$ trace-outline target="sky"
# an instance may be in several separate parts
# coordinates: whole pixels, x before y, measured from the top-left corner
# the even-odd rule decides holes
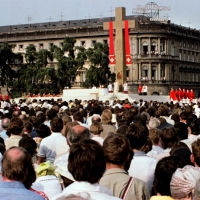
[[[80,19],[96,18],[103,17],[114,17],[114,11],[115,7],[126,7],[126,15],[130,15],[134,14],[133,9],[139,6],[144,6],[148,3],[153,1],[159,6],[165,6],[170,7],[170,11],[160,11],[159,18],[167,17],[172,23],[180,25],[187,27],[196,28],[198,31],[200,28],[200,16],[199,12],[200,8],[200,0],[138,0],[140,1],[132,0],[0,0],[0,26],[33,23],[37,23],[46,22],[71,20]]]

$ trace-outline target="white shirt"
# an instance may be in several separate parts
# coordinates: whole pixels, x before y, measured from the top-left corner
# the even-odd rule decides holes
[[[6,135],[7,130],[3,129],[0,133],[0,137],[2,137],[5,141],[8,137],[7,133]]]
[[[98,136],[93,136],[91,139],[96,141],[99,142],[99,143],[102,147],[104,140],[102,137]]]
[[[64,142],[66,142],[66,138],[59,132],[51,132],[53,133],[49,136],[45,138],[41,141],[40,148],[38,154],[38,156],[42,157],[46,157],[46,161],[49,161],[53,163],[54,160],[56,156],[56,151],[59,145],[60,145]]]
[[[152,148],[152,150],[147,153],[147,157],[148,156],[152,158],[156,159],[156,156],[164,151],[163,150],[161,147],[153,145]]]
[[[81,197],[86,199],[95,200],[117,200],[121,199],[113,196],[112,197],[113,193],[110,190],[102,186],[97,183],[93,184],[91,184],[87,182],[78,182],[78,181],[73,183],[64,189],[62,193],[51,198],[51,200],[55,200],[60,197],[66,197],[73,194]]]
[[[112,91],[112,84],[109,84],[108,87],[108,91]]]
[[[37,178],[37,180],[33,183],[31,187],[35,190],[44,192],[47,196],[49,199],[56,195],[61,193],[62,191],[62,189],[59,181],[57,177],[52,175],[45,175],[47,176],[42,176]]]
[[[128,91],[128,84],[126,83],[124,83],[123,88],[124,86],[124,91]]]
[[[154,178],[154,173],[157,162],[155,159],[149,157],[143,152],[139,151],[134,153],[134,158],[132,159],[130,167],[128,171],[130,176],[135,177],[142,180],[146,182],[148,186],[150,191],[151,191]]]
[[[142,88],[142,92],[147,92],[147,86],[143,86]]]

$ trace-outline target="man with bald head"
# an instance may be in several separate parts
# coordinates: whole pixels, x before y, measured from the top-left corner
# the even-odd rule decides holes
[[[77,143],[82,140],[85,139],[89,139],[91,138],[91,134],[88,128],[85,127],[81,125],[77,125],[73,127],[68,131],[66,138],[66,141],[69,146],[69,147],[68,151],[56,158],[53,165],[58,166],[56,165],[62,162],[66,163],[66,167],[68,165],[68,161],[70,146]]]
[[[31,157],[27,151],[24,148],[20,147],[12,147],[4,153],[2,161],[2,181],[0,181],[0,199],[8,200],[12,200],[16,199],[25,200],[29,199],[30,200],[43,200],[43,197],[29,190],[32,184],[36,179],[35,171],[34,170]]]
[[[10,122],[10,119],[8,118],[3,118],[1,124],[1,125],[3,129],[0,133],[0,137],[2,137],[5,141],[8,137],[8,135],[6,134],[8,126]]]

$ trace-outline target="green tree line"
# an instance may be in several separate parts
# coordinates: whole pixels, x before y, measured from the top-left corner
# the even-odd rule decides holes
[[[54,45],[48,50],[44,49],[37,51],[35,46],[31,44],[26,47],[25,54],[17,53],[12,52],[16,45],[6,43],[0,43],[0,83],[1,87],[6,87],[7,91],[13,98],[18,97],[25,93],[37,94],[50,93],[58,94],[66,87],[71,88],[74,80],[77,74],[77,71],[83,67],[85,62],[89,63],[89,67],[86,71],[86,78],[82,85],[83,87],[88,88],[94,85],[98,87],[100,85],[106,85],[108,79],[115,80],[115,74],[111,74],[109,67],[109,61],[108,57],[109,49],[107,44],[96,43],[90,48],[86,49],[82,46],[75,46],[76,40],[75,38],[67,37],[64,38],[62,48]],[[26,61],[23,63],[23,55]]]

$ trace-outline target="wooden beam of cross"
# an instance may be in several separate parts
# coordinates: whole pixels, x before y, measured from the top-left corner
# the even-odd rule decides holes
[[[115,66],[116,72],[116,78],[120,87],[120,91],[122,91],[122,86],[123,84],[126,80],[126,64],[125,45],[124,30],[123,30],[125,27],[126,13],[126,9],[123,7],[118,7],[116,8],[115,9],[115,20],[113,23],[113,29],[115,29],[115,54],[116,62]],[[135,20],[130,20],[128,21],[129,25],[129,28],[135,28]],[[103,25],[103,29],[105,30],[109,30],[109,22],[104,22]]]

